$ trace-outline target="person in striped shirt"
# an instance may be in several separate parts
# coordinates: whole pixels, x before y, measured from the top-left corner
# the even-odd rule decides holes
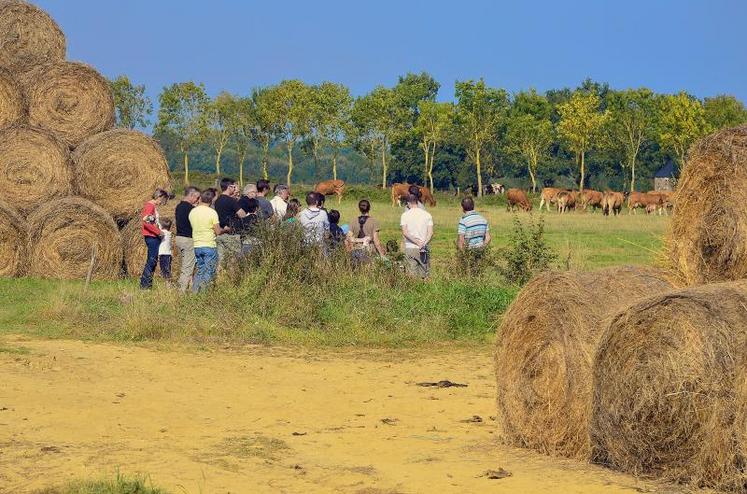
[[[491,239],[488,222],[485,218],[474,210],[474,201],[472,197],[466,196],[461,202],[463,213],[458,225],[458,236],[457,245],[460,250],[482,249],[490,243]]]

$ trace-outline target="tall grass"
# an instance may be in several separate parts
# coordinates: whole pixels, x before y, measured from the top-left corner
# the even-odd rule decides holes
[[[164,490],[153,486],[149,479],[144,476],[128,477],[117,473],[114,479],[79,481],[72,482],[60,487],[52,487],[37,491],[37,494],[169,494]]]

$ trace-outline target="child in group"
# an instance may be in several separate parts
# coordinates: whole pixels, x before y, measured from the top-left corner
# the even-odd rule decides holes
[[[340,212],[334,209],[329,211],[328,216],[329,222],[330,242],[330,246],[333,250],[343,244],[345,237],[345,233],[339,225],[340,216]]]
[[[296,198],[291,198],[288,202],[285,216],[283,220],[289,223],[293,223],[297,222],[297,216],[301,209],[301,205],[300,201]]]
[[[163,235],[159,247],[158,257],[161,275],[167,282],[171,281],[172,249],[172,234],[171,230],[172,224],[172,220],[168,218],[161,218],[160,220],[161,230]]]

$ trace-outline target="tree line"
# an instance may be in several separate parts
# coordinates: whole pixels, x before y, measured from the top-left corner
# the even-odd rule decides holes
[[[171,84],[161,90],[153,135],[161,142],[174,168],[182,168],[185,182],[189,182],[190,157],[199,153],[203,170],[209,155],[214,173],[220,176],[229,165],[243,183],[249,154],[253,155],[259,175],[270,179],[270,163],[282,155],[285,181],[291,185],[299,158],[317,176],[337,179],[340,159],[354,162],[351,173],[368,167],[369,177],[378,174],[378,182],[383,188],[393,181],[419,182],[433,189],[476,185],[480,195],[485,180],[523,181],[534,190],[549,182],[567,182],[583,190],[594,179],[611,181],[626,190],[637,190],[642,165],[648,177],[669,159],[682,166],[688,147],[699,137],[718,129],[747,122],[747,111],[743,103],[730,94],[700,99],[686,93],[658,94],[647,88],[617,90],[588,78],[578,88],[555,89],[540,93],[532,89],[511,94],[504,89],[490,87],[482,80],[456,81],[453,102],[437,102],[440,84],[428,73],[407,73],[392,87],[378,86],[365,96],[353,97],[346,86],[329,81],[314,86],[299,80],[285,80],[275,85],[256,88],[244,96],[222,92],[211,99],[202,84],[191,81]],[[125,75],[111,81],[119,126],[130,128],[149,126],[153,108],[142,85],[133,84]]]

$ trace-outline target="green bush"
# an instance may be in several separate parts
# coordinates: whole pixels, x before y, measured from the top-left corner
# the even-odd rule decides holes
[[[530,215],[526,225],[520,220],[518,216],[514,214],[513,223],[513,228],[509,234],[507,246],[500,250],[500,256],[502,261],[499,265],[499,273],[509,282],[520,286],[526,283],[537,273],[548,270],[557,259],[557,255],[547,244],[544,233],[544,220],[542,216],[535,222]]]

